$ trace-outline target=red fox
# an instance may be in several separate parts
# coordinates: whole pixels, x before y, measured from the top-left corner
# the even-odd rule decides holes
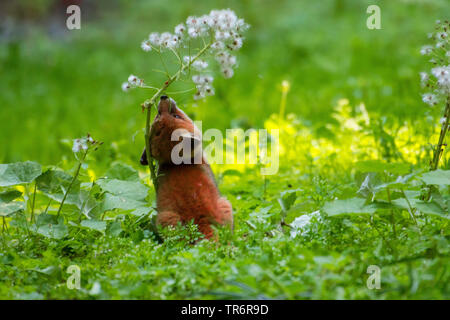
[[[158,108],[158,113],[153,122],[150,134],[150,153],[153,158],[158,161],[157,186],[156,192],[157,196],[157,209],[158,213],[156,221],[158,225],[166,226],[175,225],[179,222],[186,223],[193,219],[199,230],[209,239],[213,236],[212,224],[228,225],[233,229],[233,220],[232,207],[229,201],[220,195],[212,170],[202,154],[199,163],[194,163],[193,159],[198,151],[201,140],[199,131],[192,121],[176,104],[174,100],[165,96],[161,96]],[[175,164],[171,156],[173,149],[178,143],[191,143],[192,149],[191,155],[187,156],[192,161]],[[181,135],[181,140],[172,142],[172,133],[177,129],[184,129],[188,134]],[[141,165],[148,165],[145,148],[140,161]]]

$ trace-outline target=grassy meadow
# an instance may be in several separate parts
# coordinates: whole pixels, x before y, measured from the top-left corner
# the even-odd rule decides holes
[[[374,1],[340,0],[304,1],[297,0],[193,1],[85,1],[80,30],[66,30],[64,13],[55,16],[51,1],[25,1],[16,8],[12,6],[0,29],[0,161],[0,202],[0,299],[450,299],[450,271],[449,266],[450,156],[444,149],[438,171],[428,171],[440,133],[443,104],[431,107],[422,102],[419,73],[431,67],[420,51],[437,19],[449,19],[450,3],[444,0],[376,1],[381,9],[381,30],[368,30],[366,9]],[[168,31],[191,15],[200,15],[220,8],[231,8],[251,26],[237,55],[239,65],[232,79],[215,78],[215,95],[195,102],[190,93],[169,94],[192,119],[203,121],[203,129],[253,128],[280,129],[279,173],[262,177],[259,165],[212,165],[220,190],[233,204],[235,226],[233,233],[219,228],[220,241],[195,241],[201,238],[194,225],[162,230],[163,243],[153,226],[155,194],[147,168],[138,164],[144,145],[145,116],[140,105],[152,92],[144,90],[121,91],[121,84],[133,73],[158,87],[165,81],[164,75],[153,70],[161,64],[157,56],[142,52],[139,44],[152,32]],[[89,133],[104,144],[89,155],[60,213],[59,206],[78,166],[72,151],[72,140]],[[67,287],[70,265],[77,265],[82,273],[79,290]],[[380,268],[381,287],[370,290],[368,267],[374,265]],[[5,173],[8,169],[17,175],[18,180]],[[182,84],[169,89],[173,91],[184,88]],[[308,223],[298,226],[303,215]]]

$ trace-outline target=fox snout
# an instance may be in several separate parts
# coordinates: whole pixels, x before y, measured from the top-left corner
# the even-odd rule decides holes
[[[172,162],[171,157],[172,150],[178,143],[182,143],[183,145],[190,144],[191,155],[183,155],[183,158],[193,157],[196,151],[201,145],[201,133],[196,127],[191,119],[176,105],[175,101],[167,96],[163,95],[160,99],[158,106],[158,113],[155,118],[152,125],[150,135],[150,152],[151,156],[161,163]],[[145,148],[139,161],[143,165],[149,165]]]

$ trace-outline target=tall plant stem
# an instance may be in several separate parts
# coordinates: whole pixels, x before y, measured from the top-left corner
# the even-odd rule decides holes
[[[437,170],[439,163],[440,158],[443,152],[444,140],[446,135],[448,131],[450,114],[450,95],[447,99],[443,117],[444,119],[441,129],[439,138],[438,143],[435,148],[433,154],[433,158],[430,167],[430,171]],[[431,194],[434,186],[429,186],[427,195],[423,196],[423,200],[427,201],[431,198]]]
[[[75,174],[72,179],[65,193],[64,194],[62,201],[60,205],[57,213],[56,218],[60,218],[59,217],[60,214],[65,201],[74,183],[78,176],[82,165],[85,158],[86,158],[88,151],[87,149],[79,161]]]
[[[31,211],[31,216],[30,221],[33,222],[34,218],[35,201],[36,198],[37,184],[35,181],[33,196]]]
[[[437,169],[438,167],[439,161],[443,151],[444,140],[447,132],[448,131],[450,114],[450,96],[448,97],[447,98],[446,105],[443,117],[444,117],[444,120],[442,125],[438,143],[434,150],[433,159],[432,161],[430,170],[432,171]]]
[[[202,48],[192,60],[190,60],[188,64],[183,64],[177,72],[173,75],[169,77],[167,81],[165,81],[162,87],[154,94],[150,100],[148,100],[144,103],[144,107],[147,109],[146,116],[145,136],[146,156],[147,156],[150,173],[151,178],[156,190],[157,186],[157,183],[154,160],[151,155],[150,143],[151,121],[151,109],[155,104],[157,99],[174,81],[178,79],[183,72],[188,68],[190,68],[191,64],[196,60],[210,47],[212,43],[209,43]]]

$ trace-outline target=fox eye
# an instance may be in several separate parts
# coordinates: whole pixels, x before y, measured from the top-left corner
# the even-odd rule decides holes
[[[173,117],[178,119],[182,119],[182,117],[181,116],[177,114],[173,114]]]

